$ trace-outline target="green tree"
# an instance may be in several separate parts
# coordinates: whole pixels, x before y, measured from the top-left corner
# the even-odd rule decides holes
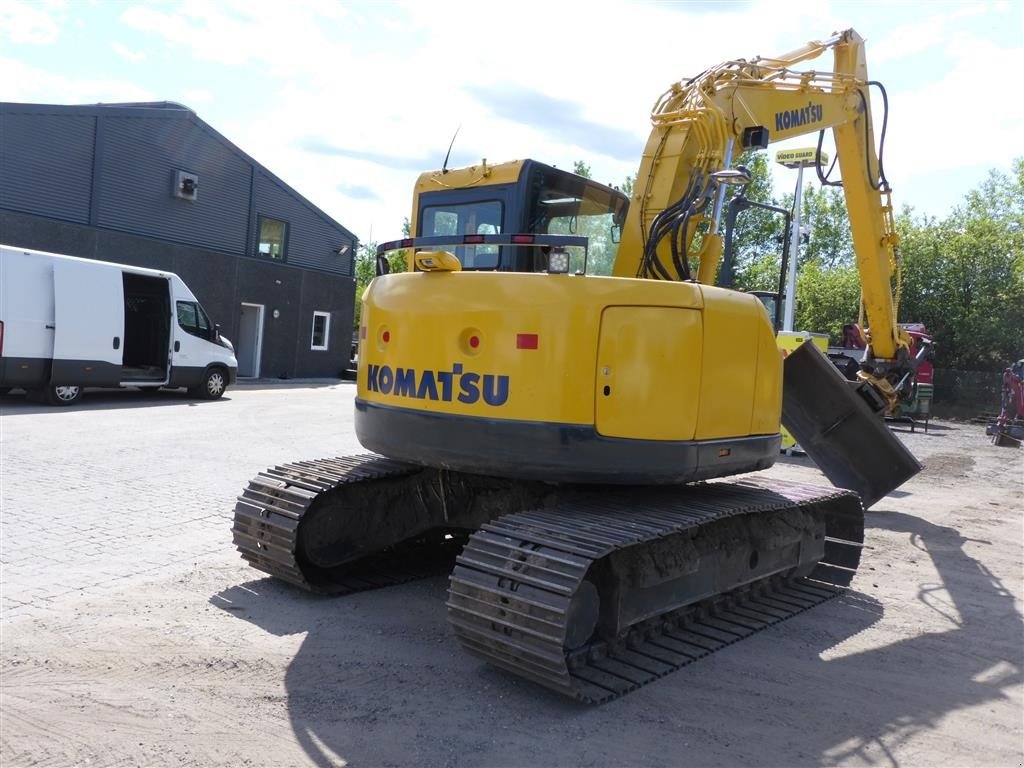
[[[805,263],[797,274],[797,304],[794,321],[794,328],[819,333],[828,333],[833,344],[839,343],[843,325],[857,319],[861,290],[859,274],[854,264],[842,264],[832,268],[816,259]]]
[[[733,287],[749,290],[762,290],[775,291],[778,287],[782,252],[785,239],[785,219],[779,214],[759,208],[749,208],[739,214],[733,231],[731,248],[734,261]],[[762,151],[746,151],[739,158],[736,163],[747,168],[751,175],[751,182],[743,188],[742,193],[753,202],[775,205],[781,205],[774,197],[773,186],[766,153]],[[727,200],[722,215],[721,229],[724,236],[728,202],[741,191],[737,190]]]
[[[801,210],[801,228],[808,233],[806,247],[801,248],[798,267],[813,260],[828,269],[854,264],[854,253],[849,219],[843,193],[835,187],[812,187],[805,188]]]
[[[831,344],[840,344],[843,325],[858,320],[861,292],[860,277],[856,265],[849,219],[842,191],[836,188],[810,186],[804,189],[801,210],[801,232],[797,255],[797,305],[794,320],[795,329],[829,334]],[[793,196],[787,194],[784,205],[792,206]]]
[[[376,275],[376,256],[378,243],[374,241],[361,244],[357,250],[353,265],[353,275],[355,279],[354,326],[357,330],[360,326],[363,293]],[[407,271],[408,250],[402,249],[387,254],[391,272],[395,273]],[[403,237],[408,237],[410,230],[410,220],[406,217],[403,222]]]
[[[591,170],[590,166],[585,161],[579,160],[575,160],[573,166],[573,173],[588,179],[592,179]]]
[[[548,224],[548,233],[585,236],[588,240],[586,273],[596,275],[611,275],[619,244],[612,239],[611,218],[608,214],[565,217],[554,219]],[[592,179],[591,167],[581,159],[573,162],[573,173],[588,179]],[[572,269],[582,269],[582,254],[571,253]]]
[[[906,208],[898,219],[901,242],[903,284],[900,319],[924,322],[936,339],[937,364],[942,367],[996,371],[1022,356],[1024,320],[1024,158],[1016,158],[1008,175],[994,170],[978,188],[967,193],[964,203],[942,221],[916,216]]]
[[[634,174],[627,176],[619,188],[627,197],[632,198],[633,192],[634,191],[637,177],[636,172]]]

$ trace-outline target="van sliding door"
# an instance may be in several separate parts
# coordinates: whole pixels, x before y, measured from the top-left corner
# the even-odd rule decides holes
[[[53,265],[55,316],[53,364],[50,383],[61,385],[100,386],[119,385],[121,376],[124,337],[124,315],[122,273],[119,269],[96,263],[61,261]]]

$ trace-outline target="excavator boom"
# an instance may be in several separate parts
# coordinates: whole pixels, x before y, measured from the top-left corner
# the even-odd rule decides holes
[[[702,210],[718,191],[713,174],[727,168],[743,149],[765,147],[769,143],[830,129],[835,137],[857,261],[872,335],[871,344],[878,359],[895,359],[910,340],[897,326],[893,286],[897,241],[889,189],[875,150],[863,39],[851,29],[819,42],[814,42],[781,57],[728,61],[689,80],[676,83],[657,100],[652,115],[652,130],[642,158],[614,272],[618,276],[647,276],[657,279],[686,279],[673,270],[671,231],[686,242],[674,244],[689,256],[697,224],[709,222],[712,234],[718,234],[720,205],[710,219]],[[721,254],[721,238],[711,238],[699,254],[700,264],[696,280],[713,285]],[[791,70],[794,64],[818,57],[831,50],[835,55],[832,72]]]

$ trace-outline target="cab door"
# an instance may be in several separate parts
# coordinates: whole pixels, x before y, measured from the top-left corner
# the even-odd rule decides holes
[[[214,329],[208,317],[198,301],[192,297],[176,297],[175,306],[174,348],[173,361],[176,368],[195,372],[204,368],[210,357],[210,343],[214,334]]]

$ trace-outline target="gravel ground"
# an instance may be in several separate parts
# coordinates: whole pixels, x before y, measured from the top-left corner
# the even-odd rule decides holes
[[[0,397],[0,522],[2,575],[0,753],[2,766],[167,765],[767,765],[1020,766],[1024,761],[1024,628],[1021,603],[1024,586],[1024,451],[991,447],[980,426],[934,421],[928,433],[898,432],[927,469],[868,513],[867,552],[850,592],[602,707],[582,707],[461,653],[445,623],[445,577],[337,599],[312,597],[250,570],[231,548],[232,499],[253,473],[277,462],[359,451],[351,429],[352,384],[296,383],[234,388],[222,402],[198,403],[174,393],[155,399],[128,392],[91,395],[78,406],[62,411]],[[768,475],[824,483],[806,458],[783,458]]]

